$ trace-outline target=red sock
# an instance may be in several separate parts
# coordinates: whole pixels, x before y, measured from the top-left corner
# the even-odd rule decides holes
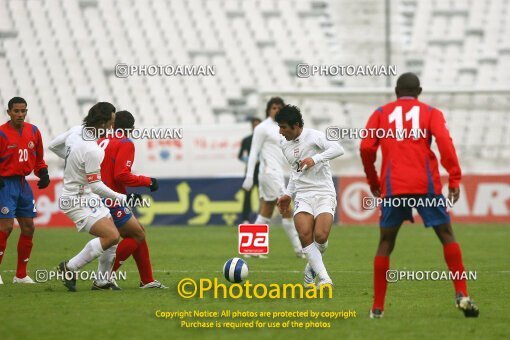
[[[20,235],[17,247],[18,257],[16,277],[20,278],[24,278],[27,274],[26,270],[27,266],[30,256],[33,244],[32,241],[33,236],[29,236],[22,234]]]
[[[148,247],[145,239],[144,241],[141,242],[136,250],[133,254],[133,256],[136,262],[142,283],[146,284],[154,281]]]
[[[374,261],[374,301],[373,305],[372,310],[379,309],[384,310],[385,294],[386,296],[387,284],[386,273],[389,269],[389,256],[375,256]]]
[[[464,268],[462,258],[462,253],[459,244],[455,242],[444,245],[444,257],[450,272],[458,273],[459,277],[461,276],[465,269]],[[456,293],[461,293],[465,296],[468,296],[466,282],[465,278],[460,280],[453,280],[454,287]]]
[[[7,243],[7,240],[9,236],[9,233],[5,233],[7,232],[0,231],[0,264],[1,264],[6,247]]]
[[[139,244],[138,243],[134,238],[126,237],[118,244],[116,252],[116,258],[111,272],[115,272],[130,255],[136,250]]]

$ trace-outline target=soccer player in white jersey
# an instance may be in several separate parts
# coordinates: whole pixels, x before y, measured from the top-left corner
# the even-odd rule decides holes
[[[294,222],[301,241],[304,253],[308,261],[304,273],[304,280],[305,286],[313,284],[317,278],[317,285],[332,285],[332,281],[328,274],[321,255],[327,250],[329,234],[333,223],[336,206],[336,192],[332,178],[329,161],[344,154],[342,146],[337,142],[332,142],[327,140],[324,133],[313,129],[303,128],[303,120],[300,110],[295,106],[287,105],[280,110],[275,118],[279,126],[280,133],[285,137],[286,141],[282,141],[281,146],[285,157],[292,168],[290,181],[284,194],[279,198],[277,203],[281,212],[289,211],[291,198],[294,198],[295,205],[294,212]]]
[[[259,213],[254,224],[269,224],[278,198],[283,192],[285,188],[285,181],[284,176],[286,171],[288,171],[288,166],[283,156],[280,144],[282,137],[279,132],[279,128],[274,119],[278,111],[285,105],[283,100],[278,97],[273,97],[267,102],[266,113],[267,118],[257,126],[254,130],[247,168],[246,177],[242,185],[243,189],[248,191],[252,188],[254,172],[257,161],[260,162],[258,179],[259,183],[259,195],[261,199]],[[282,225],[292,244],[296,256],[300,258],[304,256],[302,250],[301,244],[292,219],[292,211],[289,210],[282,213]]]
[[[115,258],[116,246],[120,239],[120,235],[111,218],[109,210],[101,203],[101,197],[131,204],[136,200],[140,199],[140,195],[136,194],[124,195],[111,190],[101,181],[100,168],[105,153],[97,144],[93,131],[101,129],[105,130],[111,128],[115,115],[115,108],[112,104],[105,102],[99,102],[92,107],[83,121],[83,126],[77,126],[60,135],[50,142],[49,149],[65,160],[64,175],[64,187],[59,202],[60,209],[75,223],[79,232],[87,232],[94,236],[78,254],[69,260],[59,264],[58,270],[64,274],[64,282],[69,291],[76,291],[76,277],[75,272],[98,257],[100,265],[100,272],[105,273],[111,270]],[[93,289],[119,289],[114,280],[106,282],[103,286],[93,286]]]

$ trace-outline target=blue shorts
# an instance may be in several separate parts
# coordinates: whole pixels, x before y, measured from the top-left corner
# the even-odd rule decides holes
[[[110,213],[114,222],[115,226],[118,228],[122,227],[129,219],[133,216],[131,210],[128,208],[120,206],[115,207],[109,208],[110,209]]]
[[[21,176],[14,176],[10,177],[4,177],[2,178],[5,185],[0,191],[0,218],[13,218],[17,217],[28,218],[33,218],[37,216],[35,205],[35,202],[31,188],[25,178]]]
[[[423,220],[426,227],[436,226],[447,223],[450,223],[450,217],[447,210],[447,201],[443,195],[429,194],[427,195],[407,195],[389,196],[383,199],[388,199],[388,202],[392,202],[394,204],[382,204],[381,208],[380,227],[384,228],[401,226],[404,221],[408,220],[414,223],[412,211],[415,207]]]

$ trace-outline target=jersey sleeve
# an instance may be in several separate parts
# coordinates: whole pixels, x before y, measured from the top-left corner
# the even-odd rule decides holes
[[[441,111],[436,109],[432,111],[430,125],[431,133],[434,137],[436,141],[440,155],[440,161],[443,167],[445,168],[449,175],[449,188],[458,188],[461,180],[461,170],[454,145],[448,129],[443,115]]]
[[[37,128],[36,136],[37,135],[36,157],[36,161],[35,165],[34,170],[35,175],[39,177],[39,171],[44,168],[48,167],[44,160],[44,151],[42,138],[39,130]]]
[[[322,150],[325,150],[320,153],[313,156],[312,158],[316,164],[320,162],[324,162],[329,161],[340,156],[344,154],[344,150],[339,142],[330,141],[326,139],[325,135],[321,133],[317,133],[314,140],[315,144]]]
[[[150,186],[151,182],[151,178],[144,176],[132,174],[131,169],[134,159],[135,149],[134,144],[130,141],[119,144],[119,148],[116,157],[114,174],[115,178],[115,181],[119,182],[125,186],[133,187],[146,186]]]
[[[376,157],[379,144],[379,139],[371,134],[367,134],[367,137],[363,138],[360,145],[360,154],[362,162],[368,183],[371,189],[380,189],[380,183],[375,166]],[[378,111],[375,111],[371,116],[368,121],[366,125],[366,129],[378,129],[380,116]]]
[[[251,147],[248,161],[246,177],[253,177],[254,175],[255,167],[257,163],[260,151],[262,147],[264,140],[264,131],[260,125],[255,128],[253,135]]]

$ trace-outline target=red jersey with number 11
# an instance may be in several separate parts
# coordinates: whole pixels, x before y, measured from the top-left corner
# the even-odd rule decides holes
[[[361,141],[360,152],[366,176],[371,189],[380,188],[382,197],[403,194],[441,194],[441,184],[437,159],[431,148],[432,136],[434,138],[439,150],[442,165],[447,171],[449,175],[449,188],[458,188],[461,177],[461,171],[455,149],[442,112],[424,103],[413,97],[400,97],[395,101],[378,108],[370,117],[366,126],[367,129],[380,129],[377,134],[370,134]],[[379,145],[382,151],[382,159],[381,174],[379,179],[374,163]],[[417,133],[410,133],[411,128]],[[389,135],[395,137],[385,138]]]

